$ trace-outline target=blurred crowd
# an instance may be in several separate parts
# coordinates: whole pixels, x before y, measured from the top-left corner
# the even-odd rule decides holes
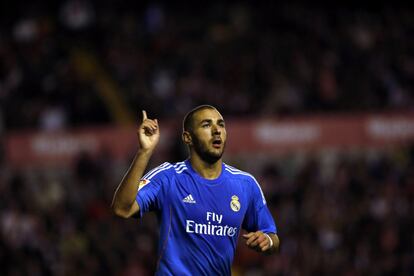
[[[80,63],[74,62],[80,49],[88,54],[116,87],[114,92],[125,104],[120,106],[134,114],[143,108],[158,118],[179,117],[197,104],[207,103],[217,106],[225,116],[282,116],[315,113],[403,110],[412,109],[414,97],[414,10],[380,5],[366,9],[264,2],[221,3],[214,1],[205,7],[198,4],[140,1],[85,1],[79,0],[26,2],[18,1],[0,3],[0,141],[8,131],[27,129],[57,129],[102,124],[118,123],[100,86],[86,77]],[[234,263],[234,275],[414,275],[414,147],[402,147],[368,154],[363,149],[355,155],[339,152],[333,155],[310,154],[300,162],[270,156],[259,167],[256,159],[234,160],[239,168],[253,173],[261,184],[279,229],[282,244],[280,256],[262,257],[240,243]],[[113,192],[131,160],[118,162],[105,152],[97,158],[81,153],[70,168],[21,169],[10,167],[0,145],[0,275],[152,275],[156,266],[157,222],[155,215],[147,215],[141,221],[116,218],[109,210]],[[178,148],[165,159],[181,161],[184,157]]]
[[[238,160],[237,166],[255,174],[263,189],[270,209],[277,222],[279,234],[282,242],[280,255],[264,257],[249,249],[240,240],[233,268],[233,275],[414,275],[414,148],[401,147],[385,153],[349,155],[336,154],[329,156],[310,155],[299,162],[292,158],[272,159],[252,170],[254,160]],[[152,275],[156,266],[156,249],[158,242],[158,226],[155,214],[146,214],[142,220],[134,219],[125,220],[111,215],[109,207],[114,190],[129,162],[115,164],[110,156],[104,155],[94,158],[82,153],[71,169],[62,171],[38,170],[34,171],[2,170],[8,172],[0,175],[0,272],[4,275]]]
[[[184,3],[133,1],[100,1],[69,0],[65,1],[43,1],[2,3],[0,14],[0,123],[8,130],[24,127],[58,128],[93,123],[109,123],[115,120],[108,107],[111,103],[102,99],[102,91],[85,77],[80,64],[72,61],[79,49],[91,54],[105,74],[117,86],[116,95],[124,101],[123,108],[135,114],[143,107],[158,117],[181,115],[197,104],[208,103],[218,106],[225,115],[285,115],[314,112],[338,111],[342,112],[409,108],[413,106],[414,65],[413,10],[379,3],[369,9],[353,7],[320,6],[308,4],[280,3],[276,1],[228,3],[213,1],[206,5]]]
[[[280,160],[277,166],[273,163],[266,165],[259,176],[279,226],[279,233],[282,238],[281,256],[272,260],[265,260],[263,265],[259,263],[259,267],[264,267],[264,273],[259,269],[259,275],[412,275],[414,271],[414,223],[413,219],[414,209],[414,152],[413,148],[402,147],[388,152],[372,154],[361,152],[354,157],[340,152],[330,156],[312,156],[300,166],[285,165],[286,159]],[[248,259],[241,263],[247,263]]]

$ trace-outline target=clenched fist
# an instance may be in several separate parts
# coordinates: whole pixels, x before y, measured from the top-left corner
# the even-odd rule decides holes
[[[252,232],[245,234],[243,234],[243,237],[246,241],[246,245],[250,248],[255,250],[259,252],[264,252],[270,249],[271,249],[271,244],[272,244],[270,236],[267,235],[261,231],[256,231],[258,232]]]

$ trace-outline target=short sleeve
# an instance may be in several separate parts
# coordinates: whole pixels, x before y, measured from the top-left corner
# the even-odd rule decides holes
[[[165,190],[168,185],[168,173],[171,166],[169,163],[164,163],[164,164],[152,170],[145,175],[141,178],[136,198],[140,210],[138,216],[141,217],[144,213],[152,211],[159,211],[162,207],[163,198],[165,194]]]
[[[276,225],[272,216],[267,206],[265,198],[260,186],[258,182],[252,176],[250,183],[249,183],[251,188],[250,191],[251,198],[249,206],[244,219],[242,227],[250,232],[257,231],[261,231],[265,233],[277,233]]]

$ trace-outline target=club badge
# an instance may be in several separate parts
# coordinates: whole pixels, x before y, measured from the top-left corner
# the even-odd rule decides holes
[[[235,195],[234,194],[231,198],[230,206],[231,208],[234,212],[238,212],[240,209],[240,205],[241,207],[239,200],[239,198]]]

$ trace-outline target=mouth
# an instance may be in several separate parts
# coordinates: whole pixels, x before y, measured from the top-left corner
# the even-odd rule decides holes
[[[214,139],[213,139],[212,143],[214,148],[220,148],[222,144],[223,143],[221,139],[217,138],[216,138]]]

